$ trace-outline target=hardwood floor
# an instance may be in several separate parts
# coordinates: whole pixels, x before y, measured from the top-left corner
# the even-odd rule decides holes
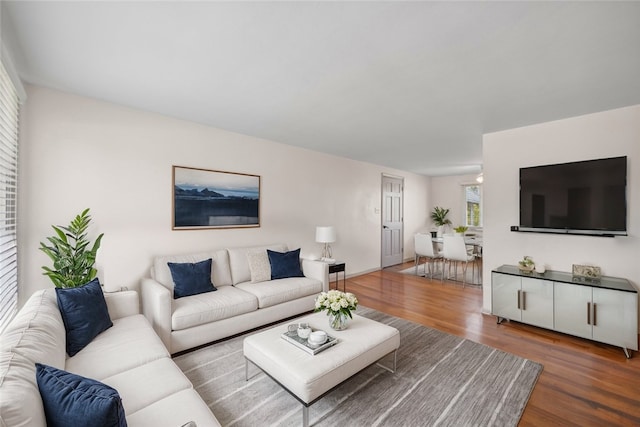
[[[581,426],[640,426],[640,354],[633,352],[632,359],[626,359],[622,349],[514,322],[506,321],[498,325],[494,316],[482,314],[482,290],[477,287],[464,287],[459,283],[436,280],[399,273],[403,269],[411,267],[413,262],[347,279],[347,290],[356,294],[361,305],[497,348],[544,364],[544,369],[534,389],[519,425],[524,426],[572,425]]]

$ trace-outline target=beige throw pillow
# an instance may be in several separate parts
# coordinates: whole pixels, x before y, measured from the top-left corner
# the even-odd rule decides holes
[[[251,251],[247,252],[248,263],[251,276],[251,283],[256,283],[271,280],[271,268],[268,256],[266,250],[261,250],[259,251]]]

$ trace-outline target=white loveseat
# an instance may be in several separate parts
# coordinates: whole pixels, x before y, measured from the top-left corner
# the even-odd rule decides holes
[[[273,322],[313,310],[316,296],[321,292],[328,290],[328,265],[324,262],[300,259],[304,277],[294,277],[251,283],[252,274],[247,254],[268,250],[286,253],[287,247],[283,244],[261,246],[223,249],[184,255],[159,256],[154,259],[150,278],[144,278],[141,283],[141,296],[143,313],[149,320],[171,354],[186,350],[243,332]],[[173,299],[174,282],[167,263],[195,263],[212,258],[212,282],[217,291]]]
[[[167,350],[145,317],[139,313],[139,301],[137,292],[129,291],[105,294],[108,310],[113,326],[98,335],[84,348],[72,357],[66,355],[65,327],[57,303],[55,289],[45,289],[33,294],[2,334],[0,341],[0,426],[15,426],[46,427],[46,422],[44,410],[36,378],[36,362],[79,375],[97,380],[116,389],[122,399],[128,427],[179,427],[193,421],[200,427],[219,426],[219,423],[185,376],[173,362]]]

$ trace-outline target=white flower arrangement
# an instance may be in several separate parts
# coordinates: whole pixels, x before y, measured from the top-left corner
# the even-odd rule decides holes
[[[351,310],[356,310],[358,303],[358,301],[355,295],[351,293],[347,293],[337,290],[330,290],[327,292],[323,292],[316,298],[315,305],[315,312],[326,311],[328,315],[337,315],[341,313],[352,318]]]

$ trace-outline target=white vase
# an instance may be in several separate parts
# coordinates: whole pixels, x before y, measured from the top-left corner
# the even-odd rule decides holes
[[[451,229],[449,225],[445,224],[445,225],[438,226],[437,237],[441,237],[445,235],[450,233]]]

